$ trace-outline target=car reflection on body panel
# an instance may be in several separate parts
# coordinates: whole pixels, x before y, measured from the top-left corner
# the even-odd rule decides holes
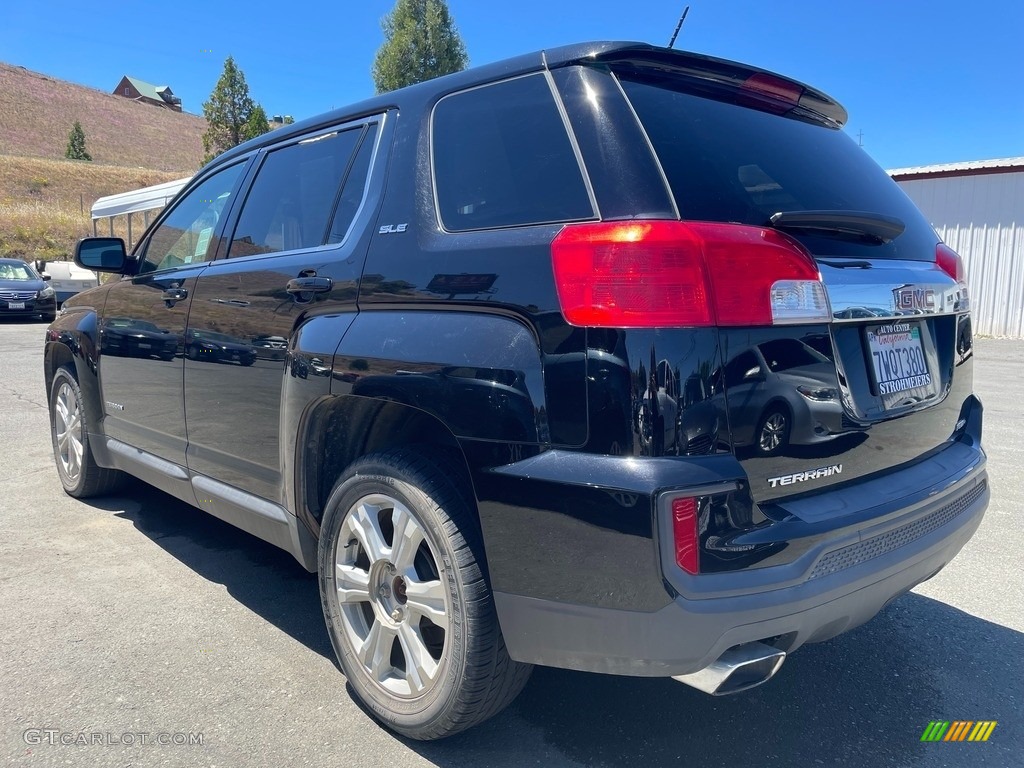
[[[435,413],[438,403],[446,404],[442,419],[466,433],[481,436],[500,433],[514,435],[517,440],[536,440],[537,428],[535,409],[526,386],[524,374],[517,370],[463,366],[448,366],[432,372],[398,370],[393,374],[364,376],[352,386],[352,394],[394,399]]]
[[[656,455],[701,455],[715,452],[720,424],[718,406],[710,399],[710,386],[697,374],[692,374],[680,386],[678,370],[674,371],[667,360],[662,360],[653,368],[647,388],[639,402],[638,431],[642,448]]]
[[[252,346],[255,348],[258,358],[272,360],[284,360],[287,354],[288,341],[284,337],[263,335],[255,337],[252,342]]]
[[[145,357],[155,356],[167,361],[173,359],[177,353],[178,345],[178,336],[147,321],[126,317],[110,317],[105,320],[101,329],[101,350],[103,354]]]
[[[208,330],[190,329],[187,333],[186,354],[189,359],[211,362],[237,362],[244,366],[252,366],[257,357],[257,351],[252,345],[241,340],[222,333]]]
[[[291,375],[299,378],[306,379],[311,374],[318,376],[327,376],[331,374],[332,370],[331,366],[320,357],[312,357],[301,354],[297,354],[292,356],[290,364],[290,369]]]
[[[800,340],[781,338],[755,345],[735,356],[725,365],[725,381],[735,444],[739,446],[751,446],[761,455],[774,455],[781,452],[790,444],[807,445],[830,440],[844,431],[842,424],[843,411],[834,364],[828,357]]]

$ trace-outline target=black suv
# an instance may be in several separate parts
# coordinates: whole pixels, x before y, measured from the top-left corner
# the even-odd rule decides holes
[[[516,697],[534,664],[625,675],[670,676],[715,695],[743,690],[770,679],[789,652],[856,626],[948,563],[977,529],[990,497],[981,440],[982,406],[972,392],[972,332],[964,267],[891,180],[840,130],[847,113],[814,88],[741,64],[633,43],[591,43],[531,54],[420,84],[275,131],[223,154],[200,172],[152,225],[130,257],[117,239],[91,238],[79,244],[77,262],[124,277],[70,299],[46,337],[45,368],[59,478],[70,495],[108,493],[125,472],[289,551],[319,579],[327,627],[341,667],[357,696],[388,726],[415,739],[441,738],[489,718]],[[115,317],[155,326],[178,342],[175,356],[107,354],[100,332]],[[261,354],[267,338],[287,341],[282,355]]]

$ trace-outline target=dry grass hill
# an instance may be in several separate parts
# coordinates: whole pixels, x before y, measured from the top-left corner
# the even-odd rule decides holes
[[[18,67],[0,63],[0,154],[24,155],[63,159],[69,133],[75,120],[79,120],[86,135],[86,148],[96,163],[193,173],[198,169],[203,154],[201,137],[206,128],[205,120],[197,116],[139,103],[94,89],[59,80]],[[118,73],[111,81],[112,88],[122,73]]]
[[[95,198],[192,175],[198,168],[203,154],[201,137],[207,126],[203,118],[135,102],[90,88],[59,80],[0,62],[0,256],[54,259],[69,257],[76,240],[92,232],[89,211]],[[69,132],[75,119],[81,122],[93,163],[63,159]]]

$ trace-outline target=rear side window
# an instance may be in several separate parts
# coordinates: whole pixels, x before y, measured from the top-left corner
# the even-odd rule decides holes
[[[339,191],[364,132],[364,125],[347,130],[325,133],[268,153],[255,179],[241,211],[229,252],[229,257],[247,256],[316,247],[323,244],[339,197]]]
[[[372,124],[366,127],[365,134],[362,138],[344,183],[332,223],[328,243],[332,244],[341,242],[346,238],[364,197],[374,150],[378,128],[377,124]]]
[[[925,219],[884,171],[841,130],[728,102],[728,97],[700,96],[685,91],[686,86],[666,75],[634,72],[620,74],[621,84],[647,132],[661,162],[683,219],[737,223],[766,226],[772,214],[783,211],[864,211],[897,217],[907,226],[903,234],[886,244],[806,234],[793,235],[817,255],[934,260],[936,237]]]
[[[540,73],[490,85],[444,97],[433,110],[432,145],[437,201],[442,225],[450,232],[587,219],[594,217],[594,210],[577,157],[547,81]]]

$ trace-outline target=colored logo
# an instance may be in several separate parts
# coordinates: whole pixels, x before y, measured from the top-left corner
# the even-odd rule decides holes
[[[936,742],[940,741],[955,742],[969,741],[973,742],[988,741],[998,721],[931,721],[922,734],[920,741],[925,742]]]

